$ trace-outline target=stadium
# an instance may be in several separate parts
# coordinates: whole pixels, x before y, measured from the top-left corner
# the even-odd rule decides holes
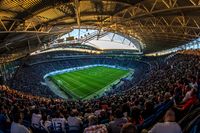
[[[0,133],[200,133],[200,11],[200,0],[0,0],[0,42]]]

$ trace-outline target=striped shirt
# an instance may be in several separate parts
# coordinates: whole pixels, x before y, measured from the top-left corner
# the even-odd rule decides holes
[[[98,125],[94,125],[90,126],[87,128],[85,128],[84,133],[107,133],[108,132],[106,126],[102,124]]]

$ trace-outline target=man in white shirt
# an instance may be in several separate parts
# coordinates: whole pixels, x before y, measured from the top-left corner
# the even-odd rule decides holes
[[[175,115],[174,111],[170,109],[170,110],[167,111],[164,117],[164,123],[158,123],[155,125],[154,126],[149,132],[150,133],[182,133],[182,131],[180,127],[175,121]]]
[[[40,121],[40,125],[47,131],[48,131],[52,124],[51,119],[50,121],[50,116],[47,116],[46,120],[42,120]]]
[[[128,122],[127,118],[124,117],[122,111],[118,109],[115,111],[115,117],[114,121],[109,122],[108,129],[109,132],[114,133],[120,133],[120,131],[123,125],[127,123]]]
[[[198,86],[197,82],[196,77],[191,77],[190,81],[191,80],[191,82],[189,84],[189,86],[193,88],[197,88]]]
[[[193,89],[189,89],[191,90],[187,91],[182,101],[182,103],[184,103],[191,98],[192,98],[192,96],[195,90]]]
[[[54,119],[53,117],[51,121],[52,123],[53,129],[56,131],[66,132],[65,127],[65,126],[67,122],[65,118],[61,116],[60,112],[57,112],[54,117]]]
[[[69,127],[69,131],[80,131],[81,129],[81,127],[83,123],[81,119],[77,116],[76,115],[77,112],[72,111],[70,114],[70,115],[67,120]]]
[[[11,128],[11,133],[32,133],[27,129],[29,128],[27,128],[23,125],[20,124],[20,123],[22,120],[22,115],[20,113],[16,113],[14,116],[13,123],[12,121]]]
[[[42,116],[39,112],[39,110],[35,110],[35,111],[32,115],[31,124],[33,127],[38,128],[40,127],[40,122],[42,118]]]

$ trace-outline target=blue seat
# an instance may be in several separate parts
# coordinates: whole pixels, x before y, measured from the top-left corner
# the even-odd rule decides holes
[[[22,124],[28,128],[32,127],[31,126],[31,122],[26,120],[23,120]]]
[[[137,126],[139,130],[140,129],[148,128],[150,125],[155,123],[157,119],[159,119],[162,114],[172,105],[173,101],[171,99],[169,102],[165,103],[163,103],[159,105],[156,107],[155,108],[155,113],[150,116],[144,120],[144,122],[141,126]]]
[[[190,133],[200,133],[200,119],[199,119],[192,125],[194,125],[190,131]]]
[[[159,108],[163,106],[163,103],[162,103],[158,105],[154,108],[154,110],[158,110]]]
[[[68,133],[81,133],[82,131],[82,129],[78,129],[81,127],[80,126],[69,126],[69,128]]]
[[[143,128],[145,128],[149,125],[155,121],[155,115],[154,114],[152,115],[146,119],[145,119],[143,124],[142,127]]]

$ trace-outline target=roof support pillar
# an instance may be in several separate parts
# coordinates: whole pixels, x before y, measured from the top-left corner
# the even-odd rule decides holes
[[[28,48],[29,53],[31,50],[30,43],[29,39],[27,43],[28,47]]]
[[[112,42],[115,35],[115,34],[114,32],[111,40],[111,42]]]
[[[129,45],[130,47],[131,42],[130,40]]]
[[[97,40],[99,40],[101,32],[101,28],[100,30],[99,28],[97,36]]]
[[[36,32],[36,36],[38,40],[38,43],[37,48],[39,48],[41,44],[42,43],[40,38],[39,37],[37,33]]]
[[[124,36],[123,42],[122,40],[122,44],[123,44],[126,38]]]
[[[76,15],[77,24],[79,29],[78,36],[79,39],[80,37],[80,24],[81,26],[80,17],[80,4],[79,0],[75,0],[74,2]]]

